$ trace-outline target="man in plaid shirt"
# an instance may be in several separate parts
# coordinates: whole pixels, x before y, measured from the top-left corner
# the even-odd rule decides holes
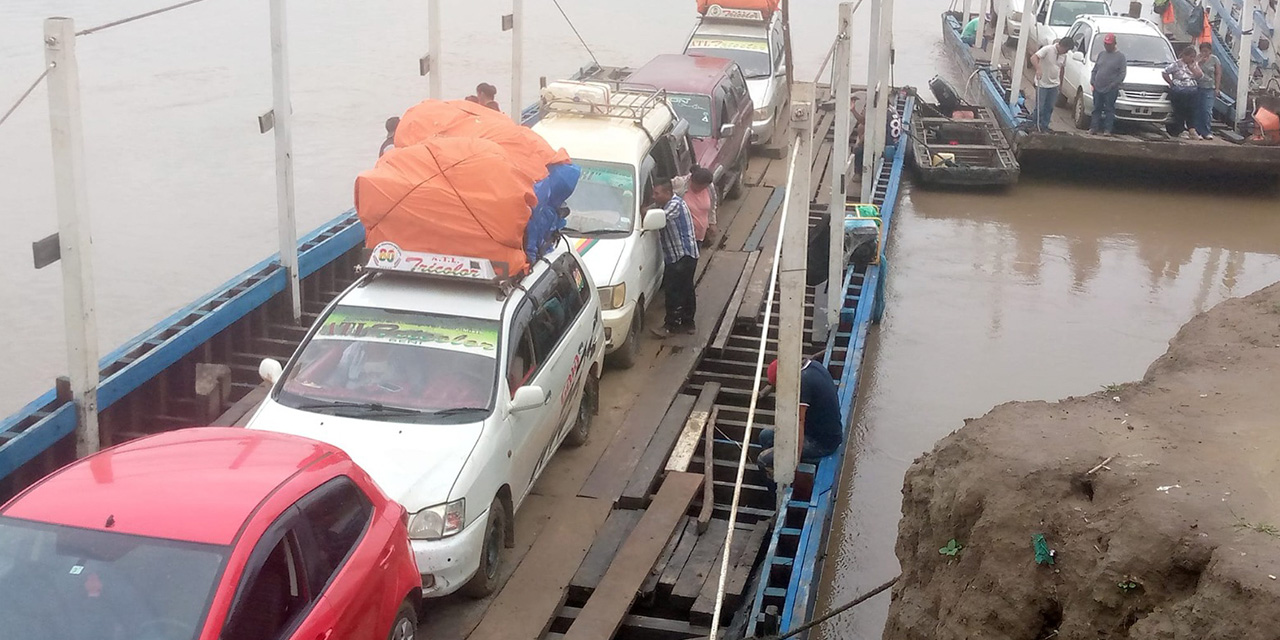
[[[660,231],[660,239],[665,261],[664,282],[666,313],[664,328],[654,330],[654,334],[664,338],[673,333],[695,333],[694,321],[696,310],[695,288],[694,279],[699,253],[691,212],[682,198],[675,194],[670,180],[656,182],[654,189],[654,200],[657,205],[665,209],[667,225]]]

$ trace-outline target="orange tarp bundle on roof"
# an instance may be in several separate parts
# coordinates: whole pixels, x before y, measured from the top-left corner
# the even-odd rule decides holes
[[[532,164],[524,161],[519,169],[515,161],[520,155],[495,142],[477,137],[425,137],[421,142],[401,147],[398,129],[397,148],[386,151],[373,169],[361,173],[356,179],[355,198],[358,215],[366,231],[366,246],[373,247],[384,241],[394,242],[404,250],[483,258],[506,265],[512,275],[523,272],[528,266],[523,239],[532,208],[537,204],[532,181],[526,172],[532,172]],[[544,163],[540,176],[548,175]]]
[[[761,11],[765,16],[769,16],[780,8],[780,0],[697,0],[697,6],[699,13],[706,14],[712,5],[717,5],[724,9],[734,9],[757,10]]]
[[[507,152],[514,164],[534,183],[548,176],[547,165],[566,163],[571,160],[566,152],[553,150],[543,138],[529,128],[516,124],[509,116],[478,104],[463,100],[449,101],[427,100],[409,109],[402,117],[395,133],[394,143],[396,147],[408,147],[437,136],[487,139],[497,143]]]

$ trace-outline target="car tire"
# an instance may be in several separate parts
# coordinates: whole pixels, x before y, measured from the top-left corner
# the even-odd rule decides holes
[[[388,634],[388,640],[413,640],[415,635],[418,624],[418,619],[416,609],[412,601],[406,599],[400,606],[392,626]]]
[[[644,329],[644,305],[641,301],[637,306],[629,331],[622,346],[608,356],[610,364],[621,369],[628,369],[634,366],[639,357],[639,341]]]
[[[748,161],[746,149],[744,148],[737,163],[733,185],[728,191],[725,198],[729,200],[734,200],[738,199],[742,196],[745,189],[745,175],[748,165]]]
[[[1088,130],[1092,123],[1092,114],[1085,112],[1084,94],[1082,90],[1077,93],[1073,107],[1073,117],[1074,125],[1077,129],[1084,130]]]
[[[460,590],[463,595],[475,599],[481,599],[493,594],[497,590],[499,574],[501,552],[505,545],[508,514],[502,501],[496,496],[490,506],[484,535],[479,568],[476,573]]]
[[[585,444],[588,440],[594,416],[597,412],[599,397],[599,382],[597,377],[589,373],[584,385],[581,402],[575,423],[564,439],[564,445],[571,447],[579,447]]]

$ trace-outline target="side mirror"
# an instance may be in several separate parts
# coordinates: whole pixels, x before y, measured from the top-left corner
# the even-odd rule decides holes
[[[787,73],[787,64],[784,62],[779,63],[777,70],[777,75],[781,76],[785,76]]]
[[[517,389],[510,403],[510,413],[517,413],[541,407],[547,403],[548,396],[542,387],[535,385],[526,385]]]
[[[279,379],[283,372],[283,366],[278,360],[267,358],[261,361],[258,371],[260,376],[263,381],[270,385],[274,385]]]
[[[662,209],[655,209],[647,210],[642,221],[642,230],[647,231],[657,231],[663,229],[667,225],[666,212]]]
[[[1083,52],[1079,51],[1072,51],[1072,57],[1075,61],[1080,62],[1084,62],[1084,56]]]
[[[733,136],[736,130],[736,125],[732,123],[721,124],[720,131],[720,138],[727,138]]]

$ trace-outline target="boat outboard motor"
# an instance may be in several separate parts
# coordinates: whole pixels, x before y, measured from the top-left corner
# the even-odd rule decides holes
[[[936,76],[929,81],[930,89],[938,103],[941,111],[948,118],[955,111],[964,106],[964,104],[952,85],[939,76]]]

